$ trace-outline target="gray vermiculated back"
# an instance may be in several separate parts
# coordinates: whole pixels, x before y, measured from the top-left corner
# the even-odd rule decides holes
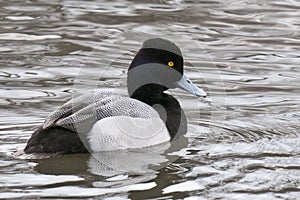
[[[63,105],[57,109],[46,118],[43,128],[46,129],[52,126],[58,126],[66,128],[75,131],[77,131],[83,127],[91,128],[92,125],[97,121],[107,117],[118,116],[126,116],[142,118],[146,118],[159,117],[158,113],[150,106],[144,103],[134,99],[128,97],[124,97],[114,94],[111,90],[99,89],[92,93],[78,97],[67,102]]]

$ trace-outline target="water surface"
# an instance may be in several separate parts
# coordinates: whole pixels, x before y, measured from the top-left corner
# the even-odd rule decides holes
[[[292,0],[283,2],[278,0],[264,1],[253,0],[247,1],[183,1],[179,0],[123,1],[97,1],[68,0],[64,1],[0,1],[1,20],[0,25],[0,105],[1,109],[0,118],[0,198],[85,198],[97,199],[102,198],[119,197],[123,199],[157,198],[162,196],[166,198],[233,199],[297,199],[300,195],[300,139],[299,135],[300,109],[300,72],[299,68],[300,8],[300,1]],[[209,95],[206,100],[197,99],[182,91],[174,90],[169,92],[178,98],[188,117],[189,129],[187,135],[188,145],[169,155],[163,153],[169,146],[162,146],[142,152],[116,152],[104,153],[96,159],[87,155],[69,155],[45,159],[27,159],[13,155],[24,147],[35,127],[40,124],[49,113],[76,94],[83,93],[98,87],[112,88],[122,95],[127,95],[126,84],[126,73],[128,65],[143,41],[151,37],[163,37],[174,41],[181,47],[186,60],[186,72],[193,82],[205,88]]]

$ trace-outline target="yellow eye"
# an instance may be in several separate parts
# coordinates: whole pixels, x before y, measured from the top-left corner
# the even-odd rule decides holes
[[[174,66],[174,62],[170,61],[169,60],[168,65],[169,67],[173,67]]]

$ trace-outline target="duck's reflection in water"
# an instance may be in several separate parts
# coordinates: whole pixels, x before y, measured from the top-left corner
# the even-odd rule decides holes
[[[175,141],[162,144],[147,148],[131,150],[109,151],[90,154],[76,154],[64,155],[46,159],[34,160],[39,163],[35,166],[35,170],[40,173],[46,174],[65,175],[75,175],[83,177],[87,179],[91,178],[95,179],[94,185],[99,187],[117,184],[124,184],[141,182],[154,179],[157,175],[160,169],[173,162],[180,157],[174,152],[178,152],[181,149],[187,146],[187,139],[183,137]]]
[[[178,155],[175,155],[174,152],[178,151],[187,145],[187,139],[183,137],[173,142],[169,142],[158,145],[151,147],[139,149],[122,151],[113,151],[96,153],[91,155],[88,164],[88,171],[93,174],[102,176],[106,177],[110,177],[123,174],[136,175],[144,174],[149,173],[156,173],[158,169],[162,168],[178,159]]]

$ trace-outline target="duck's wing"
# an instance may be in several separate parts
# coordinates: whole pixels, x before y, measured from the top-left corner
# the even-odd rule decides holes
[[[139,118],[148,118],[159,117],[158,113],[150,106],[144,103],[134,99],[113,94],[113,92],[109,91],[98,90],[90,94],[84,95],[69,101],[60,107],[48,116],[44,122],[43,129],[56,126],[63,127],[70,130],[74,131],[83,130],[89,130],[93,125],[93,124],[102,119],[107,117],[120,116],[127,116]]]
[[[43,129],[47,129],[55,125],[58,120],[67,117],[98,100],[102,100],[106,98],[107,97],[111,96],[114,94],[110,91],[106,90],[97,90],[95,92],[80,96],[76,98],[74,98],[70,100],[52,112],[45,120],[45,121],[43,125]]]

